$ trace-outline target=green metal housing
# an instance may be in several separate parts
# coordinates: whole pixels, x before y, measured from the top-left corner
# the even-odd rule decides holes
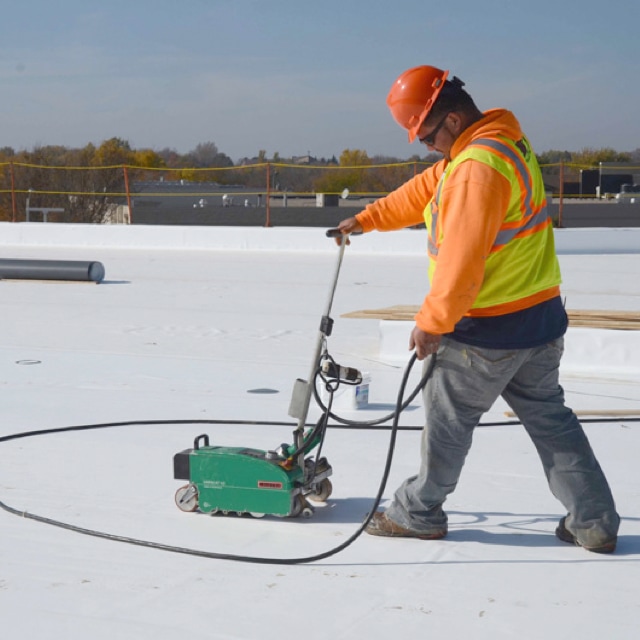
[[[244,512],[287,516],[293,511],[296,497],[301,491],[304,480],[304,471],[298,465],[290,469],[283,468],[278,460],[267,459],[264,451],[250,448],[211,446],[203,446],[189,451],[189,479],[198,489],[198,504],[200,511],[207,513],[218,510],[223,511]]]

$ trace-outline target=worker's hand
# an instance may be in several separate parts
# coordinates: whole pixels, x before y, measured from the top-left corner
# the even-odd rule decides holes
[[[409,349],[411,350],[415,349],[417,358],[418,360],[422,360],[437,351],[441,340],[442,335],[433,334],[426,332],[415,326],[410,337]]]
[[[353,233],[362,233],[363,230],[361,225],[355,217],[351,217],[341,221],[338,225],[338,229],[343,235],[347,235]],[[341,245],[343,238],[338,237],[334,240],[336,240],[336,244]],[[347,239],[347,244],[351,244],[348,238]]]

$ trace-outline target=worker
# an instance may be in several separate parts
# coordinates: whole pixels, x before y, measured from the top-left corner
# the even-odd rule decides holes
[[[430,288],[416,316],[409,344],[426,368],[434,353],[433,369],[423,391],[427,417],[421,443],[420,471],[400,485],[387,509],[374,513],[366,529],[370,535],[438,539],[448,534],[448,520],[442,504],[457,485],[476,425],[500,395],[512,408],[535,445],[552,492],[567,512],[556,527],[556,537],[593,552],[608,553],[615,551],[619,521],[610,487],[575,413],[565,405],[564,392],[559,383],[559,367],[568,320],[560,295],[561,277],[541,173],[533,151],[515,116],[506,109],[479,110],[460,79],[432,66],[420,66],[404,71],[392,85],[386,101],[393,117],[408,133],[409,143],[417,139],[444,158],[337,226],[343,234],[393,230],[427,224]]]

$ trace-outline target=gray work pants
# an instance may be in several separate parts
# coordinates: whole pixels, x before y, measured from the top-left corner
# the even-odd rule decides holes
[[[423,393],[427,417],[421,444],[421,465],[419,474],[408,479],[399,487],[386,513],[394,522],[417,531],[430,532],[447,530],[447,517],[442,508],[445,499],[456,487],[472,438],[473,431],[484,414],[501,395],[520,419],[537,450],[551,490],[567,511],[566,527],[585,545],[597,546],[616,537],[620,522],[609,486],[576,415],[565,405],[558,370],[563,348],[562,338],[536,348],[507,350],[479,348],[444,337],[438,352],[435,366]]]

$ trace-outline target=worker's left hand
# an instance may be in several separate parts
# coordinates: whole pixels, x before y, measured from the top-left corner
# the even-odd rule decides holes
[[[418,360],[422,360],[437,351],[441,340],[442,335],[432,334],[424,331],[417,326],[415,326],[410,337],[409,349],[411,350],[415,349],[417,358]]]
[[[347,236],[346,243],[348,246],[350,243],[350,239],[349,241],[348,235],[352,233],[362,233],[362,227],[355,216],[343,220],[339,223],[337,228],[342,234]],[[337,237],[335,240],[337,245],[341,245],[344,239],[345,238]]]

